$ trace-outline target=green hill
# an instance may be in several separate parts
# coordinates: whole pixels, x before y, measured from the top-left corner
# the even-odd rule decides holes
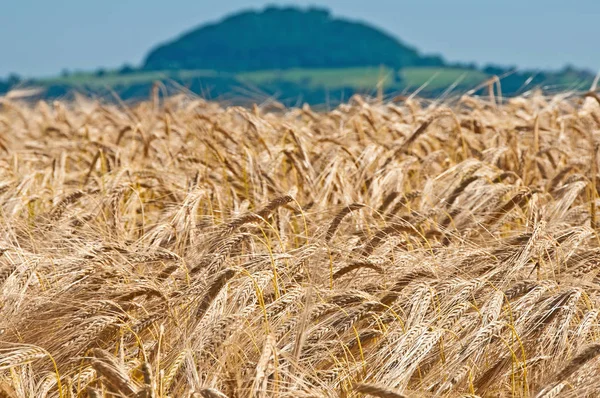
[[[149,70],[199,69],[232,72],[264,70],[282,70],[296,68],[340,68],[384,65],[396,69],[413,66],[440,66],[445,64],[440,57],[423,56],[415,49],[406,45],[382,31],[363,23],[334,18],[328,10],[313,8],[308,9],[269,7],[261,11],[246,11],[228,17],[217,23],[201,26],[168,43],[159,46],[150,52],[142,68]]]

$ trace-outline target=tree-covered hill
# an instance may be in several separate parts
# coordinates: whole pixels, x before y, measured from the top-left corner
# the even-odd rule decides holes
[[[291,7],[269,7],[261,11],[246,11],[228,17],[217,23],[199,27],[170,42],[159,46],[150,52],[144,63],[144,70],[203,69],[232,72],[300,68],[335,68],[385,65],[397,69],[413,66],[443,66],[443,60],[436,56],[423,56],[415,49],[406,45],[382,31],[363,23],[334,18],[328,10],[315,8],[303,9]]]

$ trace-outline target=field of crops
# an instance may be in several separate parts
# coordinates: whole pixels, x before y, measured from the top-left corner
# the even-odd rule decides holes
[[[101,75],[83,72],[71,74],[67,76],[41,79],[34,83],[41,86],[64,85],[79,89],[97,90],[109,87],[124,87],[143,83],[151,85],[156,80],[168,81],[173,79],[183,82],[194,80],[210,79],[216,77],[230,78],[240,86],[247,85],[260,85],[281,83],[302,85],[306,89],[329,89],[352,88],[358,90],[371,90],[375,92],[378,86],[382,84],[387,88],[400,89],[405,86],[413,90],[424,84],[430,90],[444,89],[455,83],[471,89],[491,77],[480,71],[455,68],[435,68],[421,67],[405,68],[399,71],[395,71],[389,67],[367,67],[316,69],[305,68],[285,70],[269,70],[234,73],[219,72],[207,70],[153,71],[137,71],[127,74],[120,74],[115,71],[109,71]],[[395,81],[395,74],[402,78],[402,84]],[[575,82],[575,78],[571,79],[565,78],[565,84]]]
[[[513,99],[463,97],[443,104],[413,99],[397,104],[368,101],[357,96],[331,112],[319,113],[306,106],[299,109],[228,107],[187,96],[156,97],[136,105],[104,104],[82,98],[70,103],[27,103],[5,96],[0,102],[0,397],[456,397],[591,397],[600,396],[600,243],[597,231],[598,180],[596,151],[600,136],[600,97],[570,93],[549,97],[532,93]]]

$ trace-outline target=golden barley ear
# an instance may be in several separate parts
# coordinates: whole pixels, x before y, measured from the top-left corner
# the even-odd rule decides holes
[[[223,228],[222,235],[228,235],[234,232],[240,227],[245,224],[252,222],[259,222],[263,220],[269,216],[272,212],[278,208],[287,204],[293,201],[292,197],[288,195],[283,195],[285,196],[278,197],[269,202],[265,207],[260,210],[255,214],[247,214],[235,219],[229,223]]]
[[[338,212],[332,221],[326,233],[326,241],[329,242],[333,237],[344,217],[350,213],[354,211],[364,207],[364,204],[357,203],[353,203],[344,208]]]
[[[111,391],[120,393],[131,397],[136,396],[138,392],[138,388],[132,381],[124,368],[114,356],[102,349],[97,348],[91,350],[91,351],[95,358],[91,360],[91,364],[98,374],[103,377],[103,382],[108,386]]]

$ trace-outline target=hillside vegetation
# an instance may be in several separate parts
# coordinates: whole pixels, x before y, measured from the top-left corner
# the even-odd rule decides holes
[[[184,70],[142,71],[124,74],[117,71],[108,71],[100,75],[93,73],[77,73],[70,75],[33,81],[24,86],[42,87],[44,98],[71,98],[74,91],[114,101],[116,95],[124,100],[140,101],[148,96],[154,85],[159,84],[168,93],[178,93],[184,88],[207,99],[243,105],[275,100],[290,105],[304,102],[318,106],[335,106],[346,101],[354,94],[375,95],[380,89],[385,96],[409,95],[416,92],[423,97],[455,96],[464,93],[487,94],[490,78],[495,80],[494,69],[484,72],[472,69],[440,67],[417,67],[398,70],[385,67],[358,67],[360,68],[270,70],[230,73],[207,70]],[[581,91],[590,88],[594,76],[567,70],[555,72],[520,72],[501,74],[499,89],[504,96],[512,96],[533,91],[542,87],[548,94],[571,90]]]
[[[600,326],[600,243],[598,237],[598,145],[600,138],[600,98],[594,92],[585,97],[566,92],[549,98],[538,94],[504,101],[466,97],[448,105],[412,99],[399,105],[369,101],[357,96],[331,112],[319,113],[309,107],[286,109],[227,107],[186,95],[163,98],[156,96],[132,107],[78,98],[75,102],[20,104],[15,93],[0,100],[0,396],[5,397],[470,397],[591,397],[600,395]]]
[[[395,38],[375,28],[360,22],[353,22],[332,17],[328,10],[312,8],[308,9],[269,7],[261,11],[247,11],[232,15],[217,23],[201,26],[168,43],[159,46],[150,52],[144,62],[143,68],[152,70],[187,69],[210,69],[224,72],[301,68],[335,68],[385,65],[396,69],[409,66],[435,66],[444,65],[440,57],[424,57],[414,49],[405,45]]]

